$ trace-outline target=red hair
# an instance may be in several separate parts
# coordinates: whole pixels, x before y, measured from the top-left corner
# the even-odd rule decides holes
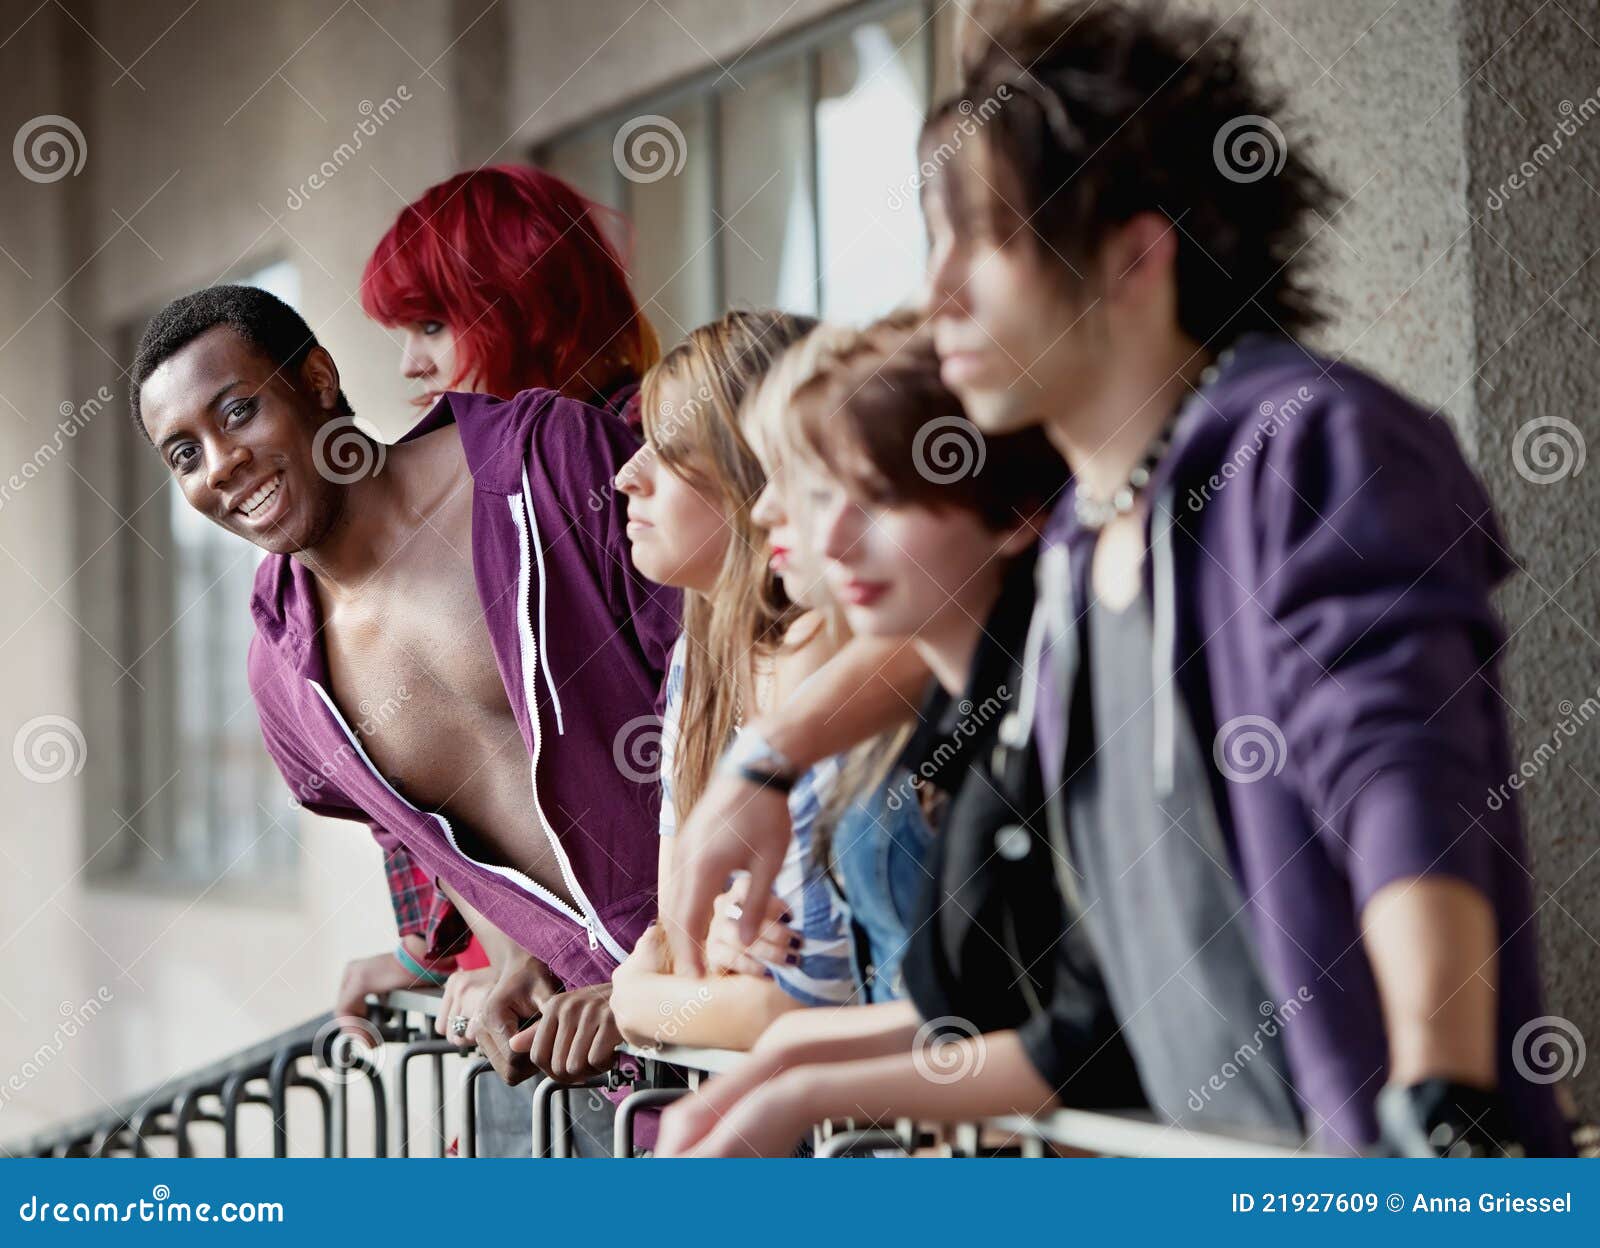
[[[629,286],[624,257],[604,233],[607,225],[627,227],[622,216],[592,201],[559,178],[533,167],[506,165],[465,172],[432,187],[404,209],[369,258],[360,283],[361,304],[368,315],[386,326],[437,320],[450,326],[455,333],[457,374],[447,382],[452,389],[466,383],[502,398],[539,386],[589,399],[639,379],[659,355],[659,345]]]

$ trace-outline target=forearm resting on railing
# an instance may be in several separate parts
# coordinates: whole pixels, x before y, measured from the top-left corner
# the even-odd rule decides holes
[[[931,1122],[960,1122],[1010,1114],[1037,1115],[1058,1108],[1056,1097],[1030,1061],[1016,1032],[1006,1031],[952,1041],[912,1052],[849,1062],[819,1063],[796,1067],[778,1077],[783,1086],[777,1094],[805,1107],[813,1122],[831,1118],[882,1122],[904,1117]]]
[[[697,978],[647,971],[619,974],[613,979],[612,1010],[625,1040],[641,1047],[669,1044],[748,1051],[777,1018],[801,1007],[771,979],[739,974]]]

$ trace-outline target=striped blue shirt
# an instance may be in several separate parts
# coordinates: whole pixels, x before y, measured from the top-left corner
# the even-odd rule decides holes
[[[781,989],[806,1006],[849,1003],[856,995],[856,981],[853,973],[850,910],[824,870],[812,860],[817,822],[840,771],[838,762],[830,757],[808,770],[798,778],[788,798],[793,833],[773,890],[794,916],[791,925],[802,939],[798,965],[765,963]],[[677,824],[672,782],[686,668],[686,638],[680,637],[673,651],[668,673],[660,759],[661,800],[659,829],[662,836],[676,835]]]

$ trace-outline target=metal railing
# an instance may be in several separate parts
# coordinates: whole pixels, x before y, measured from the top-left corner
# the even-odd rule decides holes
[[[420,1058],[432,1068],[429,1132],[435,1156],[449,1155],[446,1063],[460,1066],[460,1155],[478,1155],[477,1084],[497,1077],[481,1054],[437,1038],[433,1027],[442,999],[434,992],[398,991],[374,1002],[362,1030],[385,1047],[370,1052],[348,1042],[329,1014],[320,1016],[211,1065],[176,1078],[100,1112],[84,1115],[0,1148],[0,1154],[27,1157],[132,1157],[153,1155],[158,1140],[179,1157],[198,1156],[197,1127],[219,1128],[222,1155],[242,1156],[244,1114],[266,1110],[273,1157],[289,1155],[291,1109],[317,1112],[321,1156],[350,1156],[352,1097],[359,1096],[370,1105],[371,1154],[387,1157],[391,1142],[400,1157],[412,1154],[412,1065]],[[1278,1137],[1199,1133],[1157,1121],[1149,1115],[1063,1110],[1039,1117],[1007,1117],[961,1124],[824,1124],[813,1133],[813,1152],[820,1157],[929,1153],[957,1156],[1041,1156],[1059,1152],[1122,1156],[1255,1157],[1312,1155],[1300,1142]],[[634,1157],[641,1113],[661,1108],[697,1087],[704,1076],[731,1070],[746,1058],[742,1052],[674,1046],[624,1047],[639,1069],[615,1114],[613,1156]],[[583,1089],[629,1086],[613,1075],[570,1085],[548,1077],[536,1080],[528,1141],[532,1157],[571,1156],[571,1093]]]

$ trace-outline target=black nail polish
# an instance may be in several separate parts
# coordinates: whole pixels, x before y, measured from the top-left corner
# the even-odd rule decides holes
[[[791,954],[787,956],[786,960],[789,965],[798,966],[799,962],[798,956],[794,954]]]
[[[798,937],[792,937],[789,942],[789,947],[794,950],[798,950],[802,944],[802,940]]]

